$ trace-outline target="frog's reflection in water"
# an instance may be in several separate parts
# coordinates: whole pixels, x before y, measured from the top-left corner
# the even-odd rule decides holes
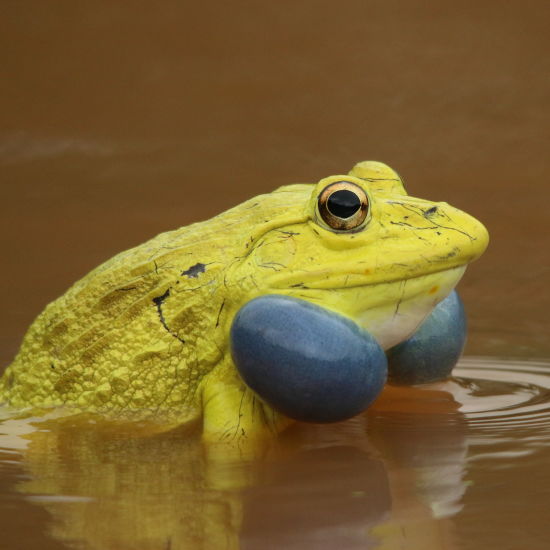
[[[383,399],[368,418],[364,416],[337,425],[296,425],[284,434],[265,458],[251,462],[207,458],[197,433],[134,434],[131,427],[90,425],[79,421],[51,421],[39,423],[39,429],[22,436],[28,443],[23,456],[31,480],[22,482],[18,488],[29,500],[46,508],[52,516],[51,536],[70,545],[97,550],[139,549],[262,548],[393,548],[405,541],[408,548],[452,548],[452,523],[444,517],[456,512],[463,489],[462,470],[466,452],[465,437],[453,399],[441,399],[447,392],[434,392],[431,401],[445,410],[398,410],[404,403],[399,395]],[[7,421],[2,432],[10,431]]]
[[[342,548],[351,549],[376,547],[377,539],[369,535],[368,529],[388,517],[391,507],[390,487],[387,474],[382,461],[371,457],[360,449],[348,446],[335,446],[324,448],[307,450],[287,459],[266,466],[258,484],[248,489],[243,496],[243,522],[241,530],[241,549],[246,550],[259,549],[300,548],[306,550],[322,548]]]

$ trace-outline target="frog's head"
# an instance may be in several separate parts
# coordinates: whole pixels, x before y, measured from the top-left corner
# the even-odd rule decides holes
[[[361,162],[347,175],[336,175],[325,178],[315,185],[301,184],[284,187],[246,206],[247,212],[256,208],[254,231],[247,239],[247,252],[230,275],[239,303],[229,307],[234,312],[254,298],[273,293],[300,299],[346,317],[368,332],[379,349],[387,349],[407,339],[439,302],[448,296],[463,274],[467,264],[481,255],[488,244],[488,233],[482,224],[467,214],[445,203],[428,201],[409,196],[398,174],[386,165],[376,162]],[[301,324],[290,315],[282,324],[284,333],[289,323]],[[304,318],[318,320],[317,313],[310,314],[306,307]],[[269,314],[260,311],[260,316],[269,323]],[[288,364],[290,355],[286,354],[281,360]],[[312,343],[305,353],[310,357]],[[315,356],[323,357],[322,349]],[[339,410],[334,418],[342,417]],[[282,392],[286,391],[283,379]]]
[[[463,274],[467,264],[480,256],[488,245],[488,234],[484,226],[471,216],[445,203],[409,197],[398,174],[387,165],[367,160],[356,165],[348,175],[336,175],[325,178],[315,185],[301,184],[286,186],[265,197],[263,203],[255,201],[261,220],[250,240],[246,259],[240,263],[235,275],[241,287],[248,280],[246,295],[241,298],[243,304],[255,296],[275,293],[301,298],[351,318],[374,336],[383,348],[387,349],[409,337],[434,307],[450,293]]]

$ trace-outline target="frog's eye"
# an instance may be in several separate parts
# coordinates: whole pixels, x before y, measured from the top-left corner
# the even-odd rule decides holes
[[[318,207],[319,213],[324,222],[332,229],[343,231],[355,229],[363,223],[366,218],[368,213],[369,203],[368,196],[360,186],[350,182],[340,181],[331,184],[324,188],[318,198]]]

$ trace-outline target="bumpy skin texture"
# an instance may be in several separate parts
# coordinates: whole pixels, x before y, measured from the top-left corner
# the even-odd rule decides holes
[[[254,198],[210,220],[165,233],[116,256],[88,274],[42,312],[27,332],[20,351],[1,379],[0,399],[13,408],[66,406],[67,411],[90,411],[116,417],[153,418],[170,426],[203,418],[203,428],[206,439],[224,440],[276,431],[289,421],[261,402],[242,382],[231,361],[228,339],[231,322],[238,309],[254,297],[274,293],[302,298],[347,316],[372,333],[385,349],[409,337],[437,303],[448,294],[461,277],[466,264],[479,256],[487,246],[487,231],[478,221],[445,203],[433,203],[407,196],[398,174],[382,163],[362,162],[347,175],[326,177],[317,184],[295,184]],[[325,186],[344,179],[362,187],[370,198],[370,212],[366,223],[358,232],[334,232],[321,220],[317,208],[317,197]]]

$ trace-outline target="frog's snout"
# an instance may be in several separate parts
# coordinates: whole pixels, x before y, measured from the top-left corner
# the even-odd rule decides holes
[[[356,415],[366,409],[381,392],[387,377],[387,362],[385,354],[374,338],[349,319],[303,300],[281,295],[267,295],[252,300],[242,307],[235,317],[231,329],[231,349],[234,362],[245,383],[273,408],[296,420],[312,422],[336,422]]]
[[[455,245],[459,247],[462,252],[457,258],[462,258],[468,263],[473,261],[480,257],[486,249],[489,243],[489,234],[487,228],[478,220],[472,216],[460,210],[455,208],[444,202],[440,202],[435,206],[429,209],[424,212],[424,217],[435,225],[441,233],[447,232],[447,236],[460,237],[459,241],[455,241]]]

